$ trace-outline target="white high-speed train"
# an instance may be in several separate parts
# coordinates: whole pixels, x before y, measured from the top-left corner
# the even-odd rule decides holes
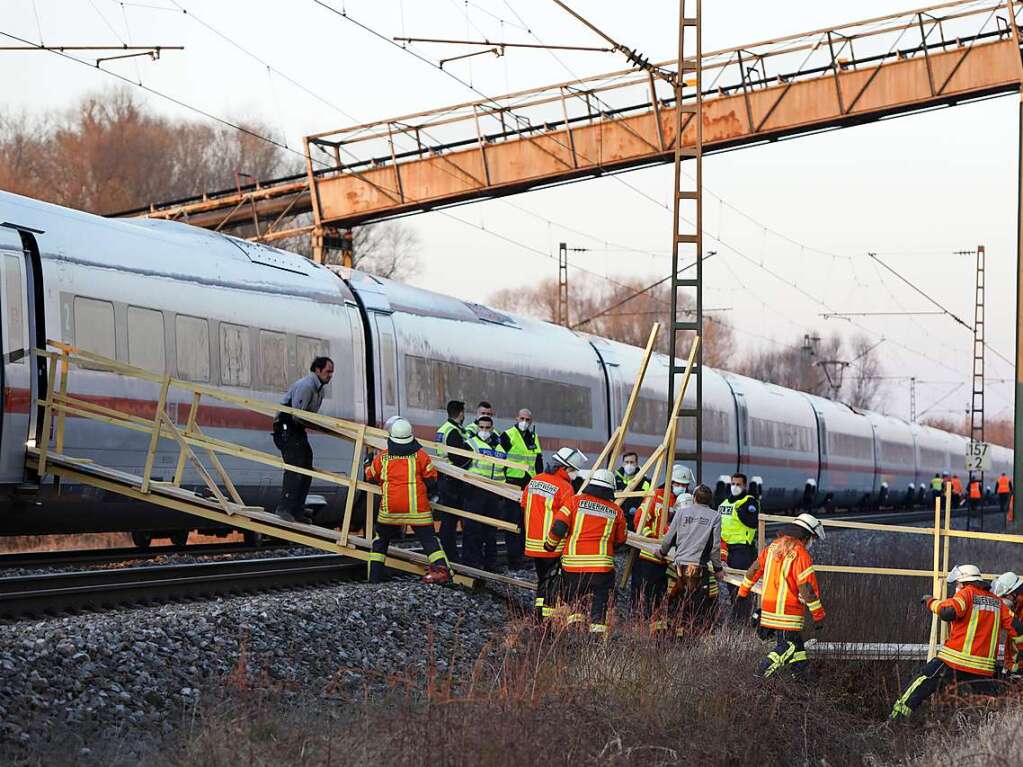
[[[274,402],[317,354],[330,354],[337,367],[321,412],[377,425],[398,412],[411,420],[420,435],[432,437],[449,399],[492,401],[506,426],[520,406],[531,408],[547,451],[567,443],[595,455],[620,420],[642,357],[641,349],[357,272],[345,278],[300,256],[178,223],[142,220],[110,220],[0,191],[0,341],[3,350],[0,485],[7,498],[0,508],[0,535],[123,530],[139,532],[193,530],[199,521],[167,510],[139,506],[90,488],[66,487],[58,497],[37,488],[24,466],[26,441],[40,438],[41,419],[31,403],[45,387],[46,371],[25,353],[52,337],[130,364]],[[763,505],[774,509],[827,506],[870,507],[917,502],[936,471],[962,471],[965,438],[710,368],[704,372],[704,477],[712,482],[737,470],[762,478]],[[67,419],[65,453],[140,475],[149,437],[83,419]],[[72,394],[151,416],[157,396],[156,387],[97,370],[72,371]],[[629,442],[642,456],[658,443],[666,411],[667,357],[660,356],[648,370]],[[209,434],[272,451],[269,420],[226,405],[201,408],[198,423]],[[225,461],[246,502],[273,507],[279,493],[279,474],[257,463]],[[321,435],[312,435],[317,466],[344,471],[351,465],[343,442]],[[343,505],[338,488],[314,489],[328,499],[317,520],[334,523]],[[177,460],[177,447],[165,442],[157,456],[155,475],[170,477]],[[994,447],[994,472],[1011,472],[1012,451]],[[183,422],[189,403],[171,401],[170,410]],[[683,435],[679,449],[692,450],[692,435]]]

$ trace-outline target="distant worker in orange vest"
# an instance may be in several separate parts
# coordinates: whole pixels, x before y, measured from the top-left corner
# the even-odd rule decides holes
[[[1003,516],[1006,512],[1008,507],[1009,501],[1012,496],[1013,488],[1011,481],[1003,471],[999,477],[996,484],[996,491],[999,507],[999,511]]]
[[[894,705],[890,716],[892,720],[910,716],[929,696],[952,681],[980,693],[990,692],[992,679],[995,673],[1000,630],[1007,631],[1007,640],[1018,651],[1023,643],[1023,622],[1015,618],[1005,603],[989,590],[978,567],[971,565],[958,565],[947,576],[948,583],[957,585],[957,592],[949,599],[939,600],[928,594],[920,599],[929,611],[951,625],[948,639],[935,657],[925,665]]]
[[[953,474],[951,479],[952,489],[952,501],[953,507],[958,507],[961,505],[963,498],[963,485],[957,474]]]
[[[550,617],[554,609],[555,579],[564,544],[552,551],[545,550],[545,544],[556,515],[561,508],[567,505],[574,494],[572,482],[586,460],[585,456],[576,448],[562,447],[554,455],[548,470],[531,478],[522,493],[521,502],[523,514],[525,556],[533,561],[537,578],[535,602],[535,616],[538,621]]]
[[[777,538],[759,554],[758,558],[748,569],[738,592],[738,599],[745,599],[758,581],[763,580],[760,621],[761,628],[775,631],[776,647],[758,666],[756,674],[766,679],[786,666],[795,679],[805,682],[809,675],[809,666],[802,633],[805,609],[809,609],[816,629],[821,629],[825,616],[813,563],[808,550],[813,540],[824,540],[824,526],[812,515],[803,512],[783,528]]]
[[[547,552],[555,551],[564,539],[564,547],[561,558],[565,599],[576,608],[568,617],[569,626],[585,622],[585,616],[580,610],[580,603],[588,597],[590,601],[590,633],[605,636],[607,632],[607,614],[614,585],[615,551],[627,540],[627,527],[623,510],[614,500],[615,484],[614,474],[608,469],[599,469],[594,471],[586,488],[577,496],[572,496],[558,512],[544,546]]]
[[[428,570],[421,580],[425,583],[442,584],[448,582],[451,576],[447,560],[435,533],[433,515],[429,499],[436,486],[438,473],[430,458],[415,439],[411,423],[403,418],[397,418],[390,427],[386,451],[378,453],[365,471],[366,480],[383,486],[379,513],[369,561],[369,578],[371,583],[380,583],[383,579],[387,551],[391,543],[402,535],[406,525],[411,526],[429,561]]]
[[[967,494],[968,502],[968,519],[971,519],[980,512],[983,496],[982,486],[979,478],[971,477],[968,482]],[[980,520],[980,528],[983,529],[983,518],[981,515]]]

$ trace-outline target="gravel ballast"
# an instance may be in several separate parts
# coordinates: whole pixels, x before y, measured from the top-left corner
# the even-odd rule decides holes
[[[344,584],[327,588],[72,617],[0,626],[0,762],[33,760],[58,748],[69,758],[87,762],[99,744],[159,741],[197,708],[203,695],[228,683],[270,688],[277,697],[343,697],[388,689],[396,680],[422,678],[432,665],[440,672],[472,664],[493,632],[505,623],[505,602],[485,593],[470,593],[459,588],[427,587],[409,579],[380,585]]]

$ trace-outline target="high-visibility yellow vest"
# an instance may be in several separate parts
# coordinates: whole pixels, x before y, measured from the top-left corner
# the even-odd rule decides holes
[[[511,448],[507,454],[508,459],[522,465],[522,469],[517,469],[508,468],[505,473],[508,479],[520,479],[528,475],[533,476],[537,456],[542,452],[540,441],[538,436],[534,434],[534,445],[532,449],[527,446],[521,432],[516,425],[503,432],[508,436],[511,443]]]
[[[459,430],[465,440],[465,430],[459,425],[454,423],[449,419],[439,426],[436,432],[436,441],[440,445],[437,450],[438,457],[442,459],[447,459],[448,454],[445,448],[447,435],[452,431]]]
[[[635,479],[637,475],[629,475],[622,469],[618,469],[616,472],[616,477],[621,483],[623,487],[627,486],[631,481]],[[650,480],[644,477],[632,491],[645,492],[650,488],[651,484]]]
[[[936,477],[931,480],[930,484],[931,490],[940,492],[942,489],[943,482],[940,477]]]
[[[505,480],[506,467],[481,460],[475,458],[469,468],[470,472],[482,477],[500,482]],[[503,458],[507,457],[500,445],[493,446],[481,439],[476,434],[467,439],[471,449],[478,454]]]
[[[749,527],[742,522],[739,516],[738,511],[753,498],[749,494],[736,501],[727,500],[720,504],[718,511],[721,515],[721,538],[727,544],[741,544],[750,545],[754,542],[757,532],[755,528]]]

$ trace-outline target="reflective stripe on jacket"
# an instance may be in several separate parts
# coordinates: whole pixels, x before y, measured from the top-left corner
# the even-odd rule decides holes
[[[526,444],[521,432],[516,425],[503,432],[509,439],[511,447],[507,454],[508,459],[517,463],[524,467],[514,469],[510,468],[506,469],[505,473],[508,479],[521,479],[528,475],[532,475],[536,464],[536,458],[542,451],[539,438],[534,432],[534,448],[529,448]]]
[[[568,524],[561,559],[562,570],[572,572],[608,572],[614,569],[614,549],[626,542],[627,530],[623,511],[616,503],[584,493],[579,496],[572,496],[565,505],[560,508],[556,520]],[[561,543],[553,526],[547,540],[549,545],[555,546]]]
[[[1019,650],[1023,637],[1016,634],[1013,624],[1013,614],[1004,602],[989,591],[970,582],[949,598],[941,601],[931,598],[927,603],[928,610],[938,615],[947,607],[954,612],[948,639],[936,656],[953,668],[969,673],[987,676],[994,675],[1000,632],[1003,628],[1008,634],[1007,640]]]
[[[415,454],[407,456],[391,456],[388,452],[378,453],[365,472],[366,480],[382,485],[379,521],[384,524],[403,525],[433,525],[433,517],[425,481],[437,478],[438,474],[429,457],[421,448]]]
[[[555,551],[549,552],[544,549],[544,543],[549,533],[557,511],[567,504],[574,494],[567,472],[562,468],[558,468],[554,471],[542,473],[533,477],[523,490],[521,501],[523,516],[526,556],[541,558],[555,558],[560,556],[564,547],[563,540]]]
[[[464,429],[458,425],[454,423],[449,419],[444,422],[436,431],[436,437],[435,441],[439,443],[437,451],[437,457],[447,461],[448,455],[446,448],[446,442],[447,436],[451,431],[456,430],[462,433],[464,440],[465,436]]]

